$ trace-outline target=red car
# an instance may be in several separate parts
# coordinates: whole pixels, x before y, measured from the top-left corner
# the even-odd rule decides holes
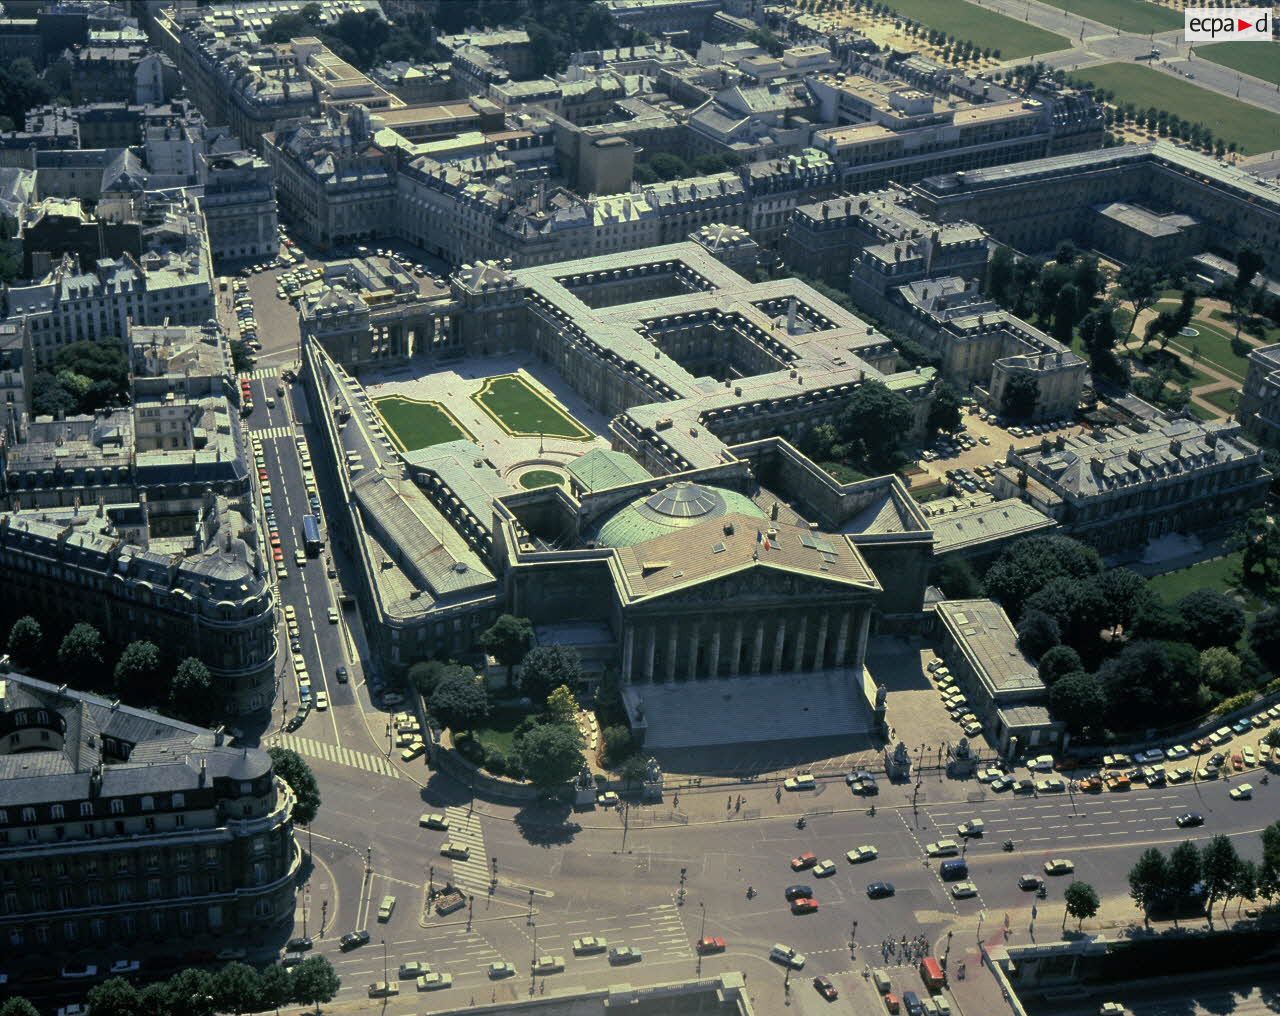
[[[825,976],[820,975],[815,977],[812,982],[815,988],[824,999],[828,1001],[835,1001],[838,997],[838,991],[829,978]]]
[[[793,914],[805,914],[818,912],[819,904],[815,898],[808,897],[794,900],[791,904],[791,909]]]
[[[1243,760],[1241,754],[1237,753],[1231,756],[1231,764],[1233,769],[1237,771],[1243,771]]]
[[[279,562],[283,562],[284,556],[282,548],[278,546],[274,546],[272,549],[272,556],[274,561]]]
[[[696,947],[699,954],[704,955],[723,952],[726,950],[727,946],[725,939],[721,937],[706,937],[699,940]]]
[[[809,852],[804,852],[790,861],[791,869],[796,871],[805,870],[815,866],[818,861],[816,854]]]

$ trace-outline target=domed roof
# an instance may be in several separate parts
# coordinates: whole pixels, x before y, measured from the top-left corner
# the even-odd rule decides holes
[[[633,546],[677,530],[690,527],[727,514],[739,514],[761,519],[766,517],[765,513],[746,496],[731,490],[682,481],[670,485],[650,495],[641,497],[617,509],[601,523],[596,532],[595,541],[598,545],[612,547]]]

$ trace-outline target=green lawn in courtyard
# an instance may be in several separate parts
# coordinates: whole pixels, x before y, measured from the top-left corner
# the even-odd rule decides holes
[[[1144,0],[1039,0],[1044,4],[1064,10],[1069,14],[1112,26],[1126,33],[1149,34],[1153,32],[1161,32],[1183,27],[1184,21],[1182,14],[1169,8],[1157,6]]]
[[[530,715],[529,711],[516,707],[497,706],[492,709],[489,716],[471,733],[487,750],[498,749],[506,756],[511,757],[515,729],[521,721]]]
[[[1230,416],[1234,416],[1240,401],[1240,392],[1235,389],[1226,389],[1200,396],[1205,401],[1217,406]]]
[[[1074,77],[1115,93],[1117,104],[1133,103],[1141,109],[1154,108],[1176,113],[1188,121],[1204,124],[1226,142],[1235,141],[1245,152],[1256,153],[1272,150],[1280,133],[1280,116],[1241,101],[1214,93],[1188,82],[1137,64],[1127,63],[1109,63],[1081,69]],[[1181,26],[1183,18],[1170,12]],[[1139,6],[1155,8],[1136,0]],[[1108,6],[1114,1],[1104,0]]]
[[[1188,402],[1186,408],[1196,417],[1201,420],[1216,420],[1220,418],[1218,414],[1207,408],[1199,405],[1194,402]]]
[[[888,0],[888,6],[906,17],[975,45],[1000,51],[1002,59],[1020,58],[1069,48],[1071,42],[1062,36],[961,0],[951,0],[943,4],[935,0]]]
[[[1190,326],[1200,332],[1196,337],[1180,336],[1171,342],[1170,346],[1175,347],[1184,354],[1189,355],[1198,348],[1200,359],[1211,364],[1222,372],[1243,381],[1247,372],[1247,358],[1238,356],[1231,350],[1231,339],[1229,335],[1207,324],[1202,320],[1193,320]]]
[[[526,436],[543,435],[578,440],[589,440],[591,436],[587,430],[518,375],[512,374],[488,378],[481,390],[471,396],[474,401],[510,433]]]
[[[1121,351],[1117,355],[1126,355],[1135,360],[1137,368],[1152,371],[1162,365],[1171,366],[1176,376],[1172,380],[1180,385],[1184,383],[1193,388],[1221,380],[1207,374],[1193,365],[1179,359],[1170,350],[1160,350],[1156,343],[1149,344],[1144,351],[1140,349],[1136,338],[1129,353],[1125,354]]]
[[[1256,42],[1223,42],[1194,46],[1194,58],[1203,58],[1241,72],[1280,85],[1280,46],[1273,42],[1269,44]]]
[[[454,420],[439,403],[419,401],[396,395],[375,399],[374,405],[393,438],[402,450],[411,451],[462,438],[471,438],[470,434]]]
[[[1280,327],[1267,325],[1263,327],[1263,333],[1261,337],[1241,329],[1241,338],[1247,341],[1251,339],[1271,343],[1280,342]],[[1218,309],[1212,309],[1208,316],[1214,321],[1221,322],[1221,329],[1231,334],[1235,332],[1235,323],[1230,317],[1229,312]]]
[[[1201,588],[1209,588],[1223,592],[1233,587],[1238,580],[1242,559],[1242,552],[1238,551],[1226,556],[1153,577],[1150,582],[1152,588],[1170,602],[1176,602],[1189,593]]]
[[[532,469],[522,474],[519,478],[519,485],[526,489],[534,489],[564,483],[563,476],[551,470],[541,469]]]

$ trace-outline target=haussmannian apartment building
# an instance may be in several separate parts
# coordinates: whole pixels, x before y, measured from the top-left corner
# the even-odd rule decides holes
[[[233,942],[293,918],[299,858],[291,817],[295,795],[275,773],[266,751],[232,746],[223,734],[7,671],[0,671],[0,942],[11,961],[56,950],[103,949],[141,942],[163,943],[180,949],[197,937],[225,937]]]

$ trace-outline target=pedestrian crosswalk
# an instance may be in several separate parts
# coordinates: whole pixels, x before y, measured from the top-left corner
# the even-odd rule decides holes
[[[256,429],[250,429],[248,432],[250,436],[261,440],[272,439],[292,438],[295,436],[292,427],[288,426],[275,426]]]
[[[479,815],[469,808],[450,806],[444,810],[449,823],[448,839],[452,843],[469,847],[470,855],[466,861],[456,859],[452,860],[453,884],[472,892],[487,891],[491,876],[488,857],[485,848]]]
[[[295,751],[303,755],[322,759],[337,764],[365,770],[398,779],[400,774],[381,756],[352,750],[310,738],[282,732],[271,737],[269,742]]]
[[[266,367],[262,368],[258,368],[252,371],[242,372],[238,375],[239,379],[244,380],[259,380],[273,378],[278,375],[278,368],[272,367]]]

